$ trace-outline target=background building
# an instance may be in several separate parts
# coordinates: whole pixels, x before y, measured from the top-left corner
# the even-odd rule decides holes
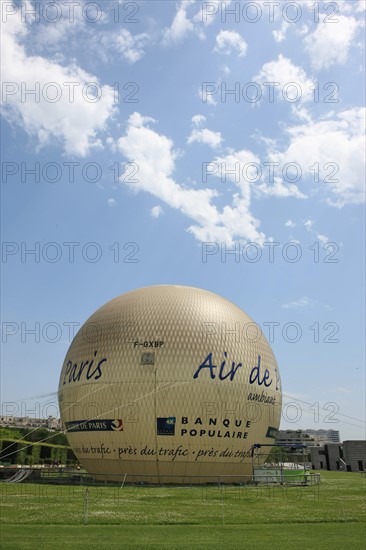
[[[51,430],[61,430],[61,420],[51,416],[47,418],[34,418],[27,416],[23,417],[19,417],[13,416],[5,415],[0,417],[0,426],[5,427],[32,428],[45,428]]]
[[[305,430],[279,430],[275,441],[279,444],[293,445],[298,444],[304,444],[308,447],[321,446],[328,443],[340,443],[340,435],[338,430],[326,430],[322,429],[318,430],[309,429]]]
[[[315,441],[319,441],[323,440],[325,442],[329,442],[340,443],[340,434],[339,430],[337,430],[327,429],[329,430],[321,429],[316,430],[312,429],[311,429],[304,430],[304,433],[316,436]]]
[[[310,448],[312,467],[314,469],[343,470],[352,472],[359,471],[365,471],[366,467],[366,440],[349,440],[342,443],[330,443],[320,447],[314,447]]]

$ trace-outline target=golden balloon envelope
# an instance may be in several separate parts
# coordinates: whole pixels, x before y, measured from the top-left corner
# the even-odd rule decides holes
[[[256,444],[272,444],[280,422],[282,396],[279,372],[273,352],[257,324],[236,305],[213,293],[193,287],[166,285],[138,289],[115,298],[96,311],[77,333],[67,353],[60,376],[59,395],[61,417],[69,442],[83,467],[91,474],[101,479],[156,483],[206,483],[220,479],[231,482],[252,473],[252,446]],[[261,461],[270,448],[264,446]]]

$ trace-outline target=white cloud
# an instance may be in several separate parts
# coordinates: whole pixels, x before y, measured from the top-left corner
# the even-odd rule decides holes
[[[309,219],[304,222],[304,225],[307,231],[311,231],[312,230],[315,223],[314,220],[310,219]]]
[[[222,175],[237,186],[240,191],[240,202],[249,209],[252,192],[259,198],[266,196],[272,196],[282,198],[292,197],[300,199],[308,198],[298,188],[295,184],[288,183],[284,184],[280,178],[274,176],[274,183],[268,186],[263,180],[264,176],[259,174],[256,167],[260,165],[260,159],[250,151],[244,150],[239,151],[231,151],[226,156],[216,158],[213,164],[222,168],[214,176],[221,177]],[[257,227],[256,222],[253,217],[252,222],[254,227]]]
[[[157,122],[153,117],[145,116],[141,115],[139,112],[135,112],[130,115],[129,120],[130,125],[131,125],[138,128],[143,127],[150,122],[154,123]]]
[[[151,210],[151,216],[154,218],[158,218],[164,213],[163,209],[159,204],[158,206],[154,206]]]
[[[315,222],[314,220],[310,218],[302,222],[307,232],[311,233],[316,236],[316,238],[320,243],[325,244],[329,242],[329,238],[326,236],[322,234],[318,233],[318,232],[315,228]]]
[[[193,18],[194,21],[198,23],[202,23],[206,26],[210,25],[214,22],[216,18],[220,17],[221,13],[222,13],[220,8],[223,6],[215,2],[196,2],[196,4],[201,4],[199,10]],[[232,4],[233,0],[226,0],[224,9],[228,9],[231,4]]]
[[[327,244],[329,242],[329,238],[326,236],[322,234],[318,234],[317,233],[316,238],[319,242],[323,244]]]
[[[32,38],[32,43],[37,47],[48,52],[53,51],[62,52],[63,56],[66,52],[60,49],[73,38],[82,32],[87,34],[87,28],[86,21],[83,15],[83,4],[75,2],[69,12],[65,10],[60,18],[51,23],[47,23],[47,17],[51,19],[57,16],[56,8],[52,13],[51,2],[50,2],[46,11],[45,18],[41,17],[37,23],[36,30]]]
[[[327,195],[326,201],[333,206],[341,207],[346,204],[361,203],[365,200],[364,178],[365,162],[364,158],[365,144],[365,108],[353,108],[336,114],[332,112],[321,120],[313,121],[288,128],[284,131],[289,135],[289,145],[281,152],[272,152],[270,156],[271,161],[277,161],[282,166],[289,162],[297,162],[301,169],[301,180],[318,178],[323,183],[314,187]],[[315,167],[319,166],[319,174],[314,174]]]
[[[204,39],[205,35],[197,17],[190,18],[187,13],[190,7],[195,4],[194,0],[183,0],[177,4],[177,9],[171,25],[163,30],[163,35],[162,44],[166,46],[172,44],[180,43],[189,35],[195,31],[199,38]]]
[[[247,50],[247,44],[240,34],[237,31],[221,30],[216,37],[216,43],[214,51],[225,55],[230,55],[236,51],[239,57],[245,57]]]
[[[113,198],[109,198],[107,201],[107,202],[110,207],[114,207],[118,205],[117,201]]]
[[[296,300],[286,303],[285,303],[280,306],[284,309],[310,308],[323,308],[327,310],[331,310],[330,306],[309,298],[310,297],[304,296]],[[291,241],[294,242],[298,242],[296,241]]]
[[[357,0],[352,2],[352,5],[354,5],[355,9],[356,12],[359,13],[366,11],[366,2],[363,0]]]
[[[268,93],[275,93],[278,97],[294,103],[298,98],[298,101],[309,101],[313,97],[311,87],[313,83],[308,77],[303,68],[293,64],[291,60],[285,57],[280,54],[277,60],[269,62],[263,65],[261,69],[257,75],[253,77],[253,81],[260,83],[267,83]],[[268,86],[268,83],[274,83],[277,85]]]
[[[364,25],[364,21],[358,21],[353,17],[349,17],[337,14],[336,17],[338,21],[333,23],[329,22],[320,21],[317,26],[315,31],[304,38],[305,49],[309,53],[312,66],[315,70],[320,70],[336,64],[342,65],[347,61],[352,42],[355,37],[357,30]]]
[[[194,115],[191,120],[194,126],[199,127],[202,123],[206,121],[206,117],[204,115],[198,114],[196,115]]]
[[[221,145],[222,139],[221,133],[212,131],[206,128],[202,129],[193,129],[193,130],[188,138],[187,143],[190,144],[194,142],[205,144],[209,146],[214,149],[219,147]]]
[[[274,181],[272,185],[269,185],[265,183],[259,184],[257,187],[257,191],[263,194],[263,195],[279,197],[292,197],[300,199],[306,199],[308,195],[306,195],[300,191],[296,184],[286,182],[285,184],[280,177],[274,177]]]
[[[47,52],[57,52],[59,57],[65,58],[68,52],[70,41],[75,39],[87,46],[89,52],[93,51],[105,61],[108,61],[107,51],[117,51],[128,63],[132,64],[144,57],[146,44],[153,42],[153,37],[145,33],[133,35],[127,28],[123,28],[116,32],[106,32],[102,30],[112,13],[107,10],[99,10],[98,21],[88,25],[85,17],[92,17],[92,9],[90,15],[86,16],[84,12],[84,6],[82,2],[75,2],[70,10],[65,9],[65,13],[56,21],[50,24],[41,20],[37,24],[37,30],[32,37],[32,44],[36,47]],[[47,12],[48,16],[52,18],[52,11],[49,5]]]
[[[101,147],[101,141],[97,134],[106,130],[108,121],[115,111],[113,92],[108,86],[101,86],[97,78],[83,70],[75,64],[64,66],[40,56],[28,56],[22,42],[27,35],[31,23],[22,23],[19,14],[12,16],[2,30],[2,46],[7,55],[2,58],[2,78],[5,83],[14,83],[15,94],[7,96],[2,109],[3,116],[11,123],[20,125],[28,134],[37,138],[39,146],[46,145],[50,140],[55,139],[63,144],[65,152],[72,155],[86,156],[92,148]],[[22,86],[30,90],[39,87],[39,98],[32,95],[26,96],[24,102],[21,95]],[[94,88],[85,87],[92,82],[97,84],[98,95],[93,94]],[[72,102],[72,89],[75,93]],[[73,84],[72,88],[64,84]]]
[[[213,23],[220,10],[213,6],[207,6],[195,0],[182,0],[176,4],[176,11],[174,17],[170,26],[163,29],[162,34],[162,45],[167,46],[180,43],[185,39],[193,34],[197,36],[201,40],[206,40],[206,28]],[[226,1],[227,7],[231,2],[231,0]],[[198,10],[196,10],[198,4]]]
[[[282,22],[280,29],[272,31],[273,36],[275,41],[278,43],[280,43],[284,41],[286,37],[286,33],[289,27],[289,23],[284,19]]]
[[[313,305],[313,302],[306,296],[294,301],[287,303],[281,305],[282,308],[287,309],[291,309],[305,307]]]
[[[305,24],[300,27],[297,27],[296,29],[298,34],[302,36],[307,34],[309,29],[308,30],[308,26]]]
[[[307,108],[300,106],[297,104],[292,104],[291,107],[292,114],[300,121],[307,122],[311,122],[312,118],[310,112]]]
[[[265,238],[264,234],[258,231],[259,221],[254,218],[250,212],[250,191],[246,189],[244,181],[238,184],[240,192],[233,195],[231,205],[225,205],[221,212],[211,201],[220,194],[215,190],[190,188],[175,182],[173,176],[177,154],[173,148],[173,142],[167,137],[156,132],[148,126],[150,118],[141,116],[138,112],[129,117],[126,134],[118,140],[118,147],[124,157],[138,165],[139,171],[135,182],[124,183],[137,192],[144,191],[153,195],[191,219],[194,224],[187,228],[199,241],[224,242],[231,246],[235,239],[263,243]],[[240,158],[244,156],[252,158],[252,154],[245,152],[237,152],[235,158]]]
[[[111,151],[114,153],[116,152],[116,143],[114,139],[110,136],[106,139],[106,143]]]
[[[159,134],[147,126],[150,117],[142,117],[139,113],[135,113],[129,119],[126,134],[118,140],[118,147],[127,159],[136,163],[139,168],[138,181],[131,184],[127,182],[135,191],[147,191],[159,198],[174,208],[180,209],[181,211],[204,221],[207,216],[213,216],[216,220],[215,208],[210,203],[211,199],[218,194],[210,189],[199,190],[187,189],[176,183],[172,178],[175,167],[175,162],[177,154],[173,149],[173,142],[165,136]]]
[[[289,219],[289,220],[286,221],[285,226],[287,227],[294,228],[296,225],[293,221]]]
[[[140,60],[145,54],[145,47],[150,41],[149,34],[143,33],[132,35],[130,31],[124,28],[119,31],[114,33],[104,33],[101,39],[101,42],[106,49],[112,49],[118,52],[129,64],[133,64]]]
[[[333,391],[341,393],[351,393],[354,391],[349,388],[345,387],[338,387]]]
[[[219,166],[221,169],[215,175],[220,178],[223,174],[225,178],[223,182],[224,184],[227,179],[236,185],[240,191],[240,195],[249,207],[251,196],[252,186],[258,176],[256,166],[260,165],[260,158],[250,151],[245,149],[237,151],[230,151],[225,156],[217,157],[214,162],[215,162],[214,166]]]

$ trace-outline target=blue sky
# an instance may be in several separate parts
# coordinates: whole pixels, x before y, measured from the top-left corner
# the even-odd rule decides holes
[[[364,60],[365,2],[304,2],[285,3],[251,2],[33,2],[2,1],[3,80],[2,97],[2,414],[54,414],[59,374],[72,334],[103,302],[137,287],[159,284],[183,284],[212,290],[237,304],[257,322],[270,342],[280,367],[285,395],[282,427],[339,429],[343,438],[364,439],[365,396],[364,339]]]

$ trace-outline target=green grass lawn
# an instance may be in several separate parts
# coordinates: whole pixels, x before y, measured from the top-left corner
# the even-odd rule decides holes
[[[180,487],[88,487],[87,514],[86,509],[86,487],[37,484],[0,484],[1,498],[1,549],[80,549],[84,548],[209,549],[269,548],[282,550],[298,548],[330,550],[344,546],[348,549],[365,549],[365,477],[355,473],[321,472],[321,485],[308,487]]]

